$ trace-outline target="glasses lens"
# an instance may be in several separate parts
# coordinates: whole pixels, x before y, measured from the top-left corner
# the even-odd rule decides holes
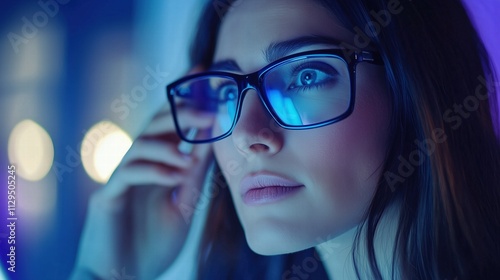
[[[351,91],[349,71],[347,64],[344,60],[334,56],[319,56],[315,57],[306,57],[291,61],[286,62],[277,66],[265,74],[264,83],[265,94],[276,116],[280,118],[283,123],[287,125],[300,127],[306,125],[314,125],[340,117],[348,111],[351,100]]]
[[[177,118],[178,125],[185,139],[197,141],[209,140],[221,136],[230,131],[234,121],[237,110],[238,87],[236,82],[232,79],[227,77],[211,76],[206,76],[188,80],[172,89],[174,101],[177,107],[187,111],[195,118],[194,123],[197,117],[201,123],[206,123],[208,119],[212,119],[212,126],[202,129],[198,129],[196,133],[189,133],[193,123],[193,118]]]

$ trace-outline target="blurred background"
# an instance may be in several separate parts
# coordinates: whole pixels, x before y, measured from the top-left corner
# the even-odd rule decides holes
[[[112,0],[108,1],[52,0],[26,1],[0,1],[0,61],[1,167],[0,255],[2,271],[13,279],[67,279],[73,264],[89,195],[104,184],[115,167],[132,142],[159,107],[166,104],[165,85],[182,75],[187,70],[187,49],[202,0],[164,1]],[[7,217],[7,167],[10,163],[16,165],[16,273],[6,273],[9,229],[4,224]]]
[[[74,262],[89,196],[95,190],[102,187],[132,142],[159,107],[166,105],[165,86],[187,70],[187,49],[203,0],[153,0],[149,1],[129,0],[88,1],[74,0],[4,1],[0,5],[0,108],[1,120],[0,141],[1,145],[0,172],[0,254],[1,266],[0,279],[67,279]],[[500,62],[498,20],[500,0],[466,0],[473,18],[498,66]],[[10,163],[16,165],[16,273],[8,272],[9,236],[7,202],[7,167]],[[218,1],[229,4],[234,1]]]

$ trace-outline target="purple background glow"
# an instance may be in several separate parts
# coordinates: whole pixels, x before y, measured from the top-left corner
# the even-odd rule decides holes
[[[497,88],[498,86],[498,76],[500,73],[500,27],[500,0],[464,0],[465,5],[468,7],[470,15],[475,24],[477,29],[478,29],[495,67],[497,75]],[[497,92],[498,103],[500,109],[500,99]],[[498,127],[500,128],[500,123],[498,123]],[[498,119],[500,120],[500,115]]]

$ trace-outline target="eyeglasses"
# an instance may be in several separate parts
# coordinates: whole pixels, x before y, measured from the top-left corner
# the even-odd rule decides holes
[[[167,95],[172,111],[177,132],[182,140],[192,143],[209,143],[225,138],[231,134],[239,118],[245,94],[250,89],[255,90],[266,109],[279,126],[283,128],[296,130],[322,127],[343,120],[351,114],[354,108],[355,92],[355,81],[356,65],[361,62],[368,62],[374,64],[383,64],[378,53],[369,51],[357,52],[345,49],[329,49],[303,52],[291,55],[280,59],[251,74],[243,75],[228,72],[214,71],[191,75],[180,79],[167,86]],[[195,118],[203,118],[205,123],[210,120],[211,126],[201,129],[192,129],[187,122],[177,114],[180,108],[189,110]]]

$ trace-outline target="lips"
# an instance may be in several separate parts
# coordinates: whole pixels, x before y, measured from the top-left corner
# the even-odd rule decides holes
[[[241,182],[240,187],[242,199],[244,203],[250,205],[265,204],[281,200],[286,198],[300,190],[305,185],[275,174],[264,172],[260,172],[258,173],[254,173],[244,177]]]

